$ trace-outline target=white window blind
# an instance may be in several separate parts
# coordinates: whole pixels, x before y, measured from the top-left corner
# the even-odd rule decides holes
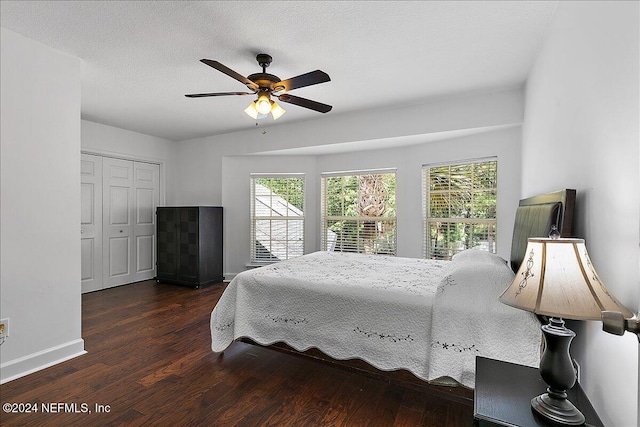
[[[265,175],[251,174],[251,263],[266,263],[275,262],[303,255],[304,251],[304,175],[299,174],[291,175]]]
[[[355,252],[362,253],[396,255],[396,176],[394,168],[385,170],[328,173],[323,173],[321,182],[322,240],[322,248],[327,251]]]
[[[424,241],[425,257],[432,259],[450,259],[455,254],[465,249],[474,248],[496,253],[497,214],[497,158],[488,158],[450,164],[427,165],[423,166],[423,177],[424,201],[423,205],[424,223]]]

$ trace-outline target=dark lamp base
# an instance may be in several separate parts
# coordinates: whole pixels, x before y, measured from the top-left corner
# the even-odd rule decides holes
[[[542,378],[548,386],[547,392],[531,400],[532,409],[546,419],[561,425],[582,425],[585,421],[585,417],[567,398],[566,390],[571,389],[577,380],[569,352],[569,346],[576,333],[566,328],[562,319],[551,317],[548,325],[541,326],[545,341],[545,350],[540,362],[540,373]]]
[[[555,398],[547,393],[545,393],[532,399],[531,404],[532,409],[542,416],[558,424],[577,426],[585,424],[585,416],[568,400]]]

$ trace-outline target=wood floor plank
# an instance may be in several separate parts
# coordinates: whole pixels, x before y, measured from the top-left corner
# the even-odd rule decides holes
[[[336,386],[340,385],[341,379],[330,374],[327,367],[318,364],[311,366],[302,366],[299,372],[289,371],[285,373],[280,372],[278,376],[287,376],[287,381],[282,389],[281,395],[286,398],[289,403],[279,413],[279,418],[272,417],[268,420],[272,423],[276,421],[281,425],[294,425],[298,423],[302,425],[319,425],[328,409],[332,392]]]
[[[404,396],[405,390],[401,387],[396,385],[390,384],[385,389],[379,401],[371,414],[372,417],[379,421],[382,425],[386,425],[390,426],[394,424]]]
[[[405,386],[322,362],[241,342],[235,342],[222,353],[212,353],[209,325],[211,311],[223,292],[225,284],[217,284],[197,290],[147,281],[82,295],[82,333],[87,354],[10,382],[0,386],[1,403],[38,403],[87,404],[92,412],[63,411],[55,413],[1,413],[0,425],[9,427],[20,426],[144,426],[155,425],[204,426],[426,426],[452,427],[472,425],[473,410],[469,401],[458,402],[413,384]],[[95,410],[95,404],[103,405],[101,413]]]
[[[429,398],[426,394],[416,390],[409,390],[404,393],[403,400],[401,403],[401,407],[403,407],[423,413]]]
[[[415,410],[404,407],[400,407],[397,414],[392,427],[409,427],[420,426],[422,421],[423,415],[422,411]]]
[[[421,424],[424,427],[438,427],[442,425],[450,425],[446,423],[449,421],[450,407],[453,403],[439,398],[435,396],[427,396],[426,403],[424,408],[422,421]]]

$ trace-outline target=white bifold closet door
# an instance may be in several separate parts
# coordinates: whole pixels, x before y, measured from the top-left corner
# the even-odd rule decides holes
[[[105,273],[104,278],[104,287],[107,288],[133,282],[133,267],[135,263],[134,253],[135,254],[133,230],[133,220],[135,211],[134,198],[134,165],[132,161],[108,158],[103,158],[103,269]]]
[[[88,266],[90,256],[94,272],[101,271],[101,283],[96,279],[92,279],[83,271],[83,292],[112,287],[156,277],[156,217],[155,213],[159,198],[159,165],[83,154],[83,162],[93,161],[95,157],[102,160],[102,174],[100,182],[101,196],[94,196],[94,203],[100,202],[100,206],[93,205],[93,211],[101,213],[101,239],[95,239],[90,255],[89,243],[83,243],[83,269]],[[83,214],[90,201],[85,201],[85,192],[89,200],[89,191],[83,189]],[[100,266],[95,265],[99,258]],[[85,180],[83,173],[83,186]]]
[[[81,281],[82,293],[103,289],[102,251],[102,157],[93,155],[83,154],[81,160]]]
[[[150,280],[156,276],[156,213],[159,197],[159,165],[135,162],[134,167],[134,216],[133,221],[134,257],[133,281]]]

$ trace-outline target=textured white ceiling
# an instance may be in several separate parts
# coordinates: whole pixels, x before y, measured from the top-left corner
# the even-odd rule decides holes
[[[330,74],[331,82],[295,90],[292,94],[333,105],[330,115],[374,107],[415,103],[428,98],[469,91],[522,85],[530,70],[556,6],[556,1],[253,1],[66,1],[1,1],[0,12],[1,26],[83,59],[82,100],[82,118],[176,141],[256,127],[255,122],[243,112],[251,97],[184,98],[185,93],[245,91],[244,85],[198,61],[202,58],[217,60],[244,76],[260,71],[254,55],[263,52],[272,55],[274,61],[267,71],[284,79],[318,69]],[[302,119],[320,118],[323,114],[284,103],[288,113],[270,126]]]

